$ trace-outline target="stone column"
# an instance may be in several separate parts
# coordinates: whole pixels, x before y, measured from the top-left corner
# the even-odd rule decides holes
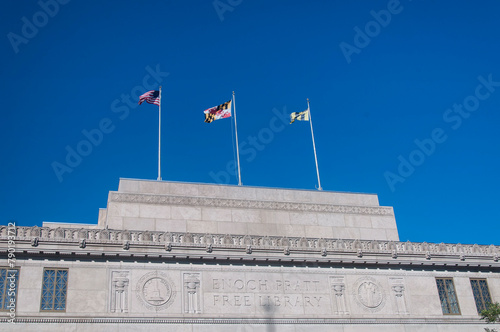
[[[129,272],[127,271],[112,271],[111,280],[110,310],[111,312],[128,313],[128,304],[129,282],[129,278],[128,280]]]
[[[183,273],[183,285],[184,285],[183,289],[184,297],[183,295],[184,303],[184,313],[200,313],[202,312],[201,308],[201,304],[200,297],[201,299],[200,288],[201,283],[200,278],[200,273]]]
[[[345,282],[344,277],[330,277],[330,284],[331,290],[333,294],[335,310],[334,313],[338,315],[349,315],[346,304],[345,295]]]
[[[393,294],[396,311],[397,314],[402,315],[408,315],[409,313],[407,309],[405,292],[405,288],[404,279],[402,278],[390,278],[392,292]]]

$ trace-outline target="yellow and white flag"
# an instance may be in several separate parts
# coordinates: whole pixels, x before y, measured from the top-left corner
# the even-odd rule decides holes
[[[291,113],[290,118],[291,122],[289,123],[292,124],[295,120],[304,121],[309,121],[309,111],[308,109],[302,112],[295,112]]]

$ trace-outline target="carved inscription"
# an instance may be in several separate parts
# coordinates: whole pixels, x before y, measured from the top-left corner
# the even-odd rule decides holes
[[[307,306],[314,307],[320,307],[322,296],[289,295],[258,295],[257,303],[254,303],[254,297],[249,295],[213,295],[214,303],[213,301],[214,306],[218,305],[223,306],[249,306],[256,305],[260,306],[293,307],[303,307]]]
[[[320,281],[316,280],[285,280],[277,279],[273,280],[269,279],[223,279],[213,278],[213,290],[227,290],[231,291],[235,290],[244,292],[256,290],[260,292],[267,291],[296,291],[300,292],[305,291],[320,291],[319,287]]]
[[[252,306],[293,308],[298,307],[319,307],[330,301],[320,294],[323,289],[319,280],[267,279],[225,278],[213,278],[211,281],[211,288],[217,294],[212,294],[212,302],[213,306],[222,307],[248,307]]]

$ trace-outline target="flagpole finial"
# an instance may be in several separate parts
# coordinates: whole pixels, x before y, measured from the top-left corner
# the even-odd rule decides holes
[[[235,93],[236,92],[232,91],[232,94],[235,95]]]

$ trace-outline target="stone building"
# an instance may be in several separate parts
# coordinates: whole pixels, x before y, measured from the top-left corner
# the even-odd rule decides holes
[[[400,242],[392,207],[379,206],[377,195],[363,194],[121,179],[118,191],[109,193],[107,208],[100,210],[97,225],[44,223],[42,227],[0,226],[0,288],[0,330],[20,331],[305,331],[313,328],[318,331],[484,331],[487,326],[477,313],[487,302],[500,300],[499,246]],[[15,315],[15,324],[9,323],[10,315]],[[8,311],[14,302],[15,312]]]

